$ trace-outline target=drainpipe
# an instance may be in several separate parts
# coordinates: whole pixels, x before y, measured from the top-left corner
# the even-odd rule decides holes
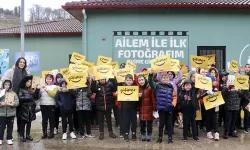
[[[87,17],[86,10],[84,9],[82,9],[83,19],[84,19],[83,22],[83,31],[82,36],[83,38],[82,41],[83,39],[82,48],[83,55],[85,55],[87,59]]]

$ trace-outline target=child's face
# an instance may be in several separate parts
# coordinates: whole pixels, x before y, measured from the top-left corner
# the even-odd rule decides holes
[[[32,81],[30,80],[29,79],[26,83],[26,87],[28,88],[31,87]]]
[[[222,82],[223,80],[225,82],[227,79],[226,75],[225,77],[224,75],[222,78]]]
[[[61,77],[57,78],[57,83],[59,83],[61,79]]]
[[[195,75],[194,73],[191,77],[191,81],[194,82],[195,82]]]
[[[64,81],[61,86],[62,88],[66,88],[66,83]]]
[[[140,86],[144,86],[145,82],[145,81],[144,77],[140,77],[139,76],[138,81],[140,85]]]
[[[47,77],[46,79],[46,83],[49,85],[51,85],[52,81],[52,78],[51,77]]]
[[[210,73],[214,78],[216,74],[215,71],[215,70],[212,70]]]
[[[206,73],[205,70],[201,70],[200,72],[200,76],[201,75],[205,76]]]
[[[98,81],[101,82],[99,83],[103,85],[106,84],[106,79],[102,79]]]
[[[125,79],[125,83],[127,86],[131,86],[133,84],[133,80],[129,78],[127,78]]]
[[[172,72],[169,72],[168,74],[169,80],[172,80],[173,79],[173,75]]]
[[[190,91],[192,87],[192,85],[190,84],[186,84],[185,83],[184,88],[186,91]]]
[[[10,87],[10,83],[8,82],[7,81],[4,85],[4,89],[8,90]]]
[[[168,75],[163,75],[161,79],[161,82],[165,84],[167,84],[169,82],[169,78]]]

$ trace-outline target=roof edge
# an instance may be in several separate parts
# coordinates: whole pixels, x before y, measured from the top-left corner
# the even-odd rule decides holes
[[[25,35],[80,35],[83,33],[81,32],[36,32],[32,33],[25,33]],[[19,33],[0,33],[0,36],[18,36],[21,34]]]

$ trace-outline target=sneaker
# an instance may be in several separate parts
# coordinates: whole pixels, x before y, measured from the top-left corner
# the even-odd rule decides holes
[[[3,140],[0,140],[0,145],[2,145],[3,144]]]
[[[228,133],[224,133],[224,134],[223,138],[226,139],[228,139]]]
[[[172,144],[173,142],[173,141],[172,137],[169,137],[168,140],[168,144]]]
[[[103,140],[104,138],[104,133],[100,133],[99,138],[99,140]]]
[[[250,130],[246,129],[245,128],[244,133],[248,134],[250,132],[248,131]]]
[[[109,137],[114,138],[116,138],[116,135],[112,132],[110,132],[109,135]]]
[[[74,132],[72,132],[71,131],[70,136],[72,139],[76,139],[76,136]]]
[[[237,133],[235,132],[231,133],[233,134],[229,134],[229,136],[236,138],[238,137]]]
[[[94,138],[96,137],[90,134],[89,135],[85,134],[85,137],[90,138]]]
[[[141,141],[146,141],[146,136],[145,135],[141,135]]]
[[[184,142],[187,142],[187,138],[185,136],[183,139]]]
[[[214,138],[212,134],[212,132],[208,132],[207,134],[207,138],[211,139],[215,139]]]
[[[214,137],[215,141],[219,141],[219,133],[217,131],[214,135]]]
[[[120,135],[120,138],[124,138],[124,136],[122,135]]]
[[[86,136],[82,136],[78,137],[79,140],[83,140],[85,137]]]
[[[67,133],[63,133],[62,140],[67,140]]]
[[[197,142],[199,142],[199,138],[197,137],[196,137],[193,139]]]
[[[58,133],[58,129],[55,128],[54,131],[54,135],[57,135]]]
[[[147,138],[146,138],[148,142],[150,142],[152,137],[150,136],[152,135],[147,135]]]
[[[7,140],[7,144],[9,145],[13,145],[13,141],[11,140]]]
[[[134,131],[132,134],[132,140],[135,141],[136,141],[136,133]]]
[[[124,140],[127,142],[129,142],[129,138],[128,134],[125,134],[124,136]]]

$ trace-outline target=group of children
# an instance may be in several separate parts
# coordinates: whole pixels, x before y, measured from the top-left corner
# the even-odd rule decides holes
[[[249,109],[248,107],[250,95],[249,90],[237,90],[227,82],[228,73],[224,71],[218,72],[216,68],[211,67],[207,73],[202,69],[197,69],[190,71],[183,83],[182,81],[182,72],[179,70],[177,79],[175,72],[169,71],[159,73],[155,73],[153,69],[148,70],[149,74],[148,78],[142,75],[134,76],[129,74],[125,76],[125,83],[117,83],[116,79],[103,79],[95,81],[95,76],[91,76],[87,77],[87,87],[70,90],[67,89],[67,83],[61,74],[57,74],[55,78],[50,74],[46,75],[45,80],[45,86],[32,89],[31,86],[32,77],[28,76],[24,79],[20,87],[19,93],[16,93],[14,105],[9,106],[2,101],[4,98],[4,93],[2,94],[0,106],[0,144],[2,144],[3,136],[6,125],[7,125],[7,142],[11,145],[12,138],[13,122],[15,114],[15,107],[19,106],[19,112],[17,117],[20,121],[19,132],[22,141],[33,140],[30,134],[31,123],[35,118],[36,100],[40,101],[40,105],[42,114],[42,130],[43,132],[42,139],[49,138],[54,138],[54,134],[58,134],[59,114],[62,119],[63,140],[67,140],[67,126],[69,125],[70,138],[76,139],[74,129],[79,129],[79,139],[83,139],[87,137],[94,138],[91,132],[92,124],[91,122],[96,116],[99,129],[99,139],[104,140],[104,122],[107,122],[109,137],[116,138],[112,126],[112,109],[116,117],[120,130],[120,137],[129,142],[130,134],[134,142],[137,138],[136,132],[137,122],[137,113],[139,114],[140,126],[140,139],[143,141],[151,141],[153,128],[154,113],[158,111],[159,117],[159,126],[157,143],[162,143],[164,131],[168,136],[168,144],[173,143],[174,124],[178,117],[183,118],[183,140],[186,142],[191,133],[190,128],[192,128],[192,135],[194,140],[198,142],[198,125],[201,129],[205,124],[207,133],[207,138],[219,141],[219,120],[223,120],[224,124],[224,133],[223,138],[233,137],[237,137],[236,126],[236,121],[240,110],[243,109],[245,113],[244,125],[246,134],[249,132]],[[139,101],[117,101],[117,86],[139,86]],[[225,102],[222,106],[206,110],[204,106],[203,99],[206,95],[213,95],[216,91],[221,91]],[[195,74],[199,74],[211,78],[213,85],[212,91],[207,91],[195,88]],[[11,81],[8,80],[3,82],[3,92],[11,91]],[[58,86],[58,90],[54,98],[49,95],[49,86]],[[197,122],[196,117],[196,111],[201,111],[203,120]],[[250,75],[250,67],[247,63],[246,67],[246,75]],[[78,127],[75,126],[74,120],[78,121]],[[49,134],[47,133],[48,125],[48,121],[50,130]],[[25,124],[26,126],[26,138],[24,135]],[[73,118],[76,111],[78,118]],[[124,64],[120,66],[124,67]],[[117,108],[114,112],[115,107]]]

